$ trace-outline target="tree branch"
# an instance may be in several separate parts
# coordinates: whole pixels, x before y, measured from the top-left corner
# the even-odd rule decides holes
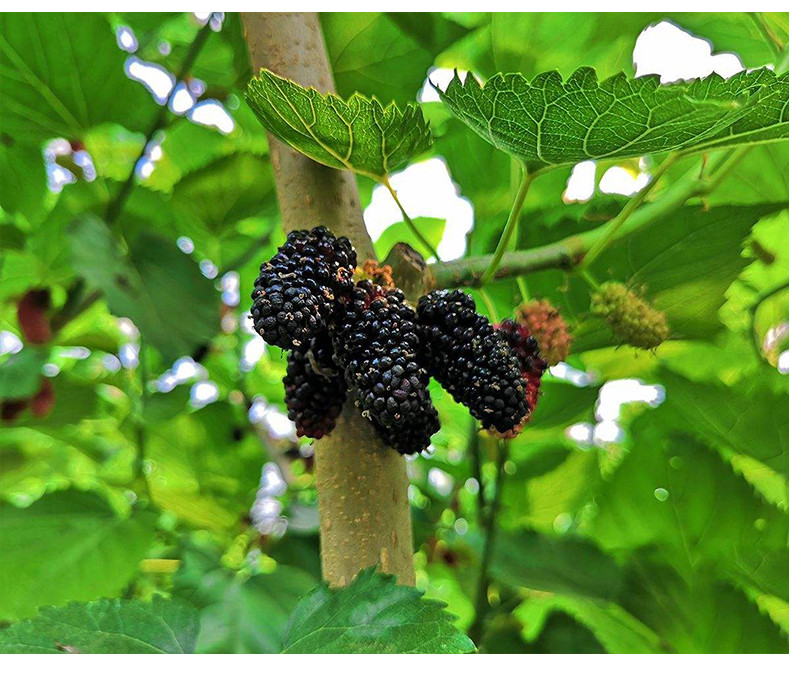
[[[504,254],[497,270],[492,276],[493,280],[506,279],[548,269],[574,270],[598,242],[609,234],[613,224],[618,223],[613,243],[659,222],[694,197],[703,197],[713,191],[751,147],[743,147],[723,154],[718,160],[709,175],[700,177],[695,173],[666,190],[655,202],[645,205],[622,220],[618,216],[597,228],[565,238],[554,243],[533,248]],[[479,286],[480,276],[492,264],[493,256],[489,254],[450,261],[426,266],[425,280],[431,288],[437,289]]]

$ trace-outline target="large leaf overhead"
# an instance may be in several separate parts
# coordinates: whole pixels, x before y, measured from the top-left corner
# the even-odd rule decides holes
[[[482,86],[471,75],[462,83],[457,74],[440,96],[455,115],[493,145],[533,167],[569,164],[589,159],[626,158],[651,153],[729,145],[786,138],[788,134],[788,75],[778,77],[766,69],[739,74],[726,81],[717,75],[686,83],[661,85],[657,76],[632,79],[620,74],[599,83],[596,73],[592,68],[579,68],[565,82],[557,71],[542,73],[529,80],[520,74],[495,75]]]
[[[0,16],[0,76],[2,80],[2,96],[0,100],[0,130],[13,139],[39,143],[54,136],[78,140],[92,126],[109,121],[117,122],[132,130],[142,130],[149,126],[155,114],[156,105],[143,86],[130,80],[123,75],[125,55],[118,47],[107,19],[99,13],[75,13],[59,12],[51,14],[3,12]]]
[[[474,650],[473,642],[453,626],[453,617],[444,610],[444,603],[424,599],[415,588],[396,585],[394,576],[377,573],[373,567],[362,571],[348,587],[334,590],[322,585],[316,588],[297,605],[284,636],[283,653],[468,653]]]
[[[198,611],[190,603],[156,597],[150,603],[117,600],[86,603],[72,603],[65,606],[44,608],[34,619],[17,623],[0,632],[0,653],[54,654],[58,653],[105,654],[170,654],[193,653],[199,628]]]
[[[247,100],[264,126],[269,132],[315,161],[337,169],[346,169],[379,180],[405,165],[415,156],[427,150],[431,144],[431,134],[418,106],[408,104],[401,110],[394,102],[385,107],[375,98],[368,98],[357,93],[345,100],[331,93],[323,95],[312,88],[306,88],[263,69],[248,85]]]

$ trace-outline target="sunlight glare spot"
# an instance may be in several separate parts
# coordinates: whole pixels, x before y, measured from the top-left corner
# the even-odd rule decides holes
[[[600,190],[605,194],[615,194],[631,196],[642,190],[649,182],[652,176],[648,173],[640,172],[635,176],[625,168],[618,166],[613,166],[606,171],[600,181],[599,186]]]
[[[154,63],[145,62],[135,57],[129,57],[126,61],[124,69],[128,77],[143,84],[151,92],[155,99],[160,104],[164,104],[167,100],[171,91],[175,84],[175,77],[162,67]]]
[[[225,134],[231,133],[235,127],[235,123],[233,119],[223,106],[217,100],[205,100],[195,105],[188,115],[189,120],[208,127],[213,127]]]
[[[116,39],[119,47],[126,52],[133,53],[138,49],[138,42],[132,29],[126,26],[119,26],[116,31]]]
[[[441,496],[448,497],[452,491],[454,482],[453,477],[449,474],[438,468],[431,468],[428,473],[428,482]]]
[[[662,21],[658,24],[645,28],[637,39],[633,52],[636,77],[652,74],[658,74],[662,83],[705,77],[715,72],[725,79],[743,70],[743,65],[738,57],[731,53],[712,54],[711,45],[708,41],[694,36],[669,21]]]
[[[190,403],[193,407],[200,408],[217,401],[219,398],[219,387],[212,381],[200,381],[192,386],[190,392]]]
[[[15,354],[22,350],[23,344],[20,338],[12,332],[8,331],[0,331],[0,355]]]
[[[177,239],[176,243],[178,247],[183,253],[187,254],[191,254],[194,250],[194,245],[193,240],[185,236],[181,236]]]
[[[593,196],[595,189],[595,175],[596,165],[595,161],[589,160],[578,163],[575,165],[567,182],[566,188],[563,194],[563,201],[566,203],[577,202],[582,203],[587,201]]]
[[[433,102],[437,102],[441,101],[439,95],[431,84],[432,84],[444,91],[454,76],[454,70],[447,68],[439,68],[433,67],[428,70],[427,76],[417,96],[417,101],[421,103]],[[458,73],[462,81],[464,81],[468,72],[464,70],[459,70]]]

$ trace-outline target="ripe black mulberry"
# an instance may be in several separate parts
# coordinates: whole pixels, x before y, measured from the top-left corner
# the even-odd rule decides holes
[[[429,446],[431,435],[439,429],[438,415],[432,403],[428,389],[429,376],[420,362],[420,340],[417,330],[415,311],[405,303],[403,292],[398,289],[386,289],[367,280],[356,283],[350,302],[338,322],[334,336],[336,359],[345,370],[346,382],[353,388],[355,400],[363,415],[372,422],[385,442],[403,454],[418,452]]]
[[[346,385],[342,372],[333,361],[333,351],[331,341],[327,333],[323,333],[312,340],[308,349],[294,349],[288,352],[287,369],[283,381],[287,414],[296,427],[297,435],[318,439],[331,432],[344,404],[346,395]]]
[[[251,312],[255,329],[266,342],[286,349],[299,348],[328,327],[338,303],[347,298],[353,286],[353,273],[356,266],[356,253],[346,237],[336,238],[327,228],[320,226],[309,231],[303,230],[291,232],[284,243],[270,260],[262,264],[252,295],[253,302]]]
[[[524,421],[530,411],[526,393],[526,381],[522,375],[518,358],[509,346],[503,334],[499,333],[485,317],[477,313],[472,297],[461,291],[434,291],[420,299],[418,306],[418,318],[425,345],[425,353],[428,370],[456,400],[466,406],[474,417],[482,422],[483,427],[506,435]]]

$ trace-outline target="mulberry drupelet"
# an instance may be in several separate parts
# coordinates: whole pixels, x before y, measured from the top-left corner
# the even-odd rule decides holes
[[[266,342],[284,349],[300,348],[310,339],[326,329],[333,315],[336,302],[346,300],[353,286],[353,273],[356,266],[356,254],[348,239],[335,237],[327,228],[320,226],[309,230],[292,231],[272,259],[262,264],[253,292],[251,312],[255,329]]]
[[[484,428],[492,428],[503,434],[511,433],[528,416],[530,409],[527,398],[527,381],[522,375],[518,357],[509,346],[504,335],[498,332],[485,317],[477,313],[472,297],[461,291],[435,291],[421,298],[418,305],[418,319],[423,337],[428,370],[457,401],[465,405],[473,416],[481,421]]]
[[[345,370],[346,382],[353,388],[356,403],[363,415],[371,421],[387,444],[404,454],[419,452],[429,445],[431,435],[439,429],[438,415],[432,403],[428,389],[428,374],[419,362],[420,346],[415,313],[404,301],[403,292],[397,289],[386,289],[367,280],[357,283],[351,295],[351,300],[338,321],[334,335],[336,359]]]
[[[332,344],[328,334],[322,333],[311,341],[308,349],[294,349],[288,352],[287,370],[283,380],[288,418],[295,423],[297,435],[318,439],[331,432],[342,409],[346,396],[346,385],[342,372],[333,361]]]

